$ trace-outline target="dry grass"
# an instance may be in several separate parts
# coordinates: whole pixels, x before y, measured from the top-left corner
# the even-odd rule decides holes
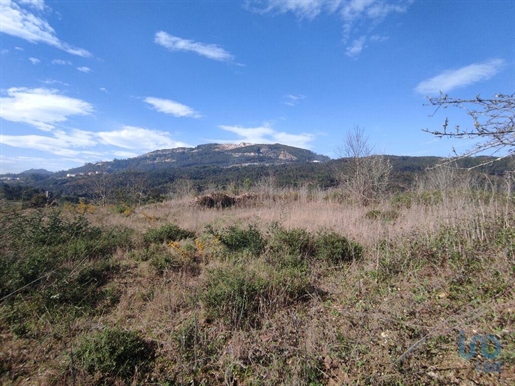
[[[136,230],[134,250],[143,249],[140,234],[171,222],[200,235],[205,235],[207,224],[219,230],[235,225],[243,228],[252,223],[265,235],[276,222],[286,229],[302,228],[314,234],[322,229],[335,231],[364,246],[365,252],[362,259],[336,265],[312,261],[302,267],[302,278],[292,279],[293,271],[271,268],[265,255],[256,258],[242,252],[231,257],[222,247],[214,242],[195,255],[190,262],[157,273],[151,260],[136,260],[129,249],[120,248],[114,258],[123,268],[110,284],[121,294],[116,305],[99,314],[76,320],[67,336],[56,339],[48,326],[43,340],[16,339],[3,327],[1,360],[10,365],[8,370],[0,368],[0,379],[5,384],[50,384],[71,383],[69,353],[82,336],[107,325],[137,331],[157,345],[156,359],[149,374],[134,375],[138,382],[153,384],[301,385],[381,384],[385,385],[432,384],[488,384],[511,385],[515,383],[515,299],[513,290],[515,262],[513,205],[501,197],[490,199],[470,194],[448,194],[433,202],[411,199],[408,205],[390,198],[366,207],[342,203],[336,192],[262,189],[258,200],[245,206],[221,210],[200,208],[187,197],[137,208],[130,216],[114,213],[108,208],[96,208],[95,213],[86,215],[92,223],[104,227],[123,226]],[[234,325],[212,317],[203,300],[211,277],[217,269],[231,272],[238,266],[246,276],[254,272],[269,282],[291,283],[306,279],[310,289],[299,298],[284,303],[285,288],[273,288],[260,297],[259,323],[250,326]],[[469,339],[475,334],[495,334],[502,342],[502,372],[476,372],[476,363],[485,359],[477,357],[469,362],[459,356],[458,335],[461,329]],[[75,384],[92,384],[95,378],[77,371],[74,375]],[[24,352],[31,346],[40,363],[32,363]]]

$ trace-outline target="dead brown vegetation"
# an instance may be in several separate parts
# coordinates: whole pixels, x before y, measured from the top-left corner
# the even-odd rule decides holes
[[[50,323],[52,311],[40,315],[39,338],[16,337],[3,318],[1,322],[0,379],[5,384],[88,384],[104,379],[81,370],[76,358],[73,364],[70,357],[83,337],[109,327],[135,331],[155,345],[155,358],[144,373],[136,371],[128,382],[113,376],[111,382],[140,384],[313,385],[375,384],[380,385],[451,384],[512,385],[515,381],[515,306],[513,284],[515,268],[515,210],[511,196],[469,189],[435,190],[426,184],[424,189],[390,197],[374,205],[345,204],[338,191],[276,190],[254,192],[239,204],[211,210],[190,203],[190,197],[139,207],[130,215],[114,214],[106,207],[84,214],[93,224],[108,228],[123,227],[134,230],[131,247],[121,245],[111,259],[121,268],[106,286],[120,295],[116,303],[100,312],[74,319],[64,325],[58,322]],[[479,355],[468,361],[460,357],[458,346],[459,330],[470,339],[475,334],[494,334],[503,344],[500,357],[502,372],[476,372],[476,365],[486,361]],[[363,257],[335,263],[310,257],[309,237],[316,238],[333,232],[364,247]],[[170,223],[194,233],[196,237],[184,240],[145,245],[142,234]],[[246,246],[259,232],[265,244],[259,253],[251,252]],[[230,237],[236,248],[229,250],[220,236]]]

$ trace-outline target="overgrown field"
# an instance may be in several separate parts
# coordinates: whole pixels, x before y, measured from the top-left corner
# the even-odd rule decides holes
[[[136,208],[124,205],[103,208],[85,204],[37,210],[19,210],[3,206],[0,221],[0,381],[4,385],[123,385],[127,384],[192,385],[515,385],[515,205],[512,197],[501,193],[458,188],[445,191],[425,190],[393,195],[367,206],[343,200],[337,191],[266,191],[223,209],[201,207],[190,196]]]

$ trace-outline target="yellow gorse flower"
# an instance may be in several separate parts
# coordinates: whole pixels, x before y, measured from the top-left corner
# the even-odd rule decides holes
[[[93,213],[95,212],[95,208],[93,204],[89,203],[85,203],[85,201],[84,200],[80,200],[79,204],[75,207],[75,211],[80,214]]]
[[[195,241],[195,247],[199,254],[203,254],[204,248],[205,250],[205,245],[200,239],[196,238]]]

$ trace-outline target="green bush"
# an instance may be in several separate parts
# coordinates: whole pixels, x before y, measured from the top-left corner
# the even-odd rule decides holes
[[[55,210],[48,210],[4,215],[0,217],[0,224],[4,232],[0,238],[0,248],[2,255],[0,262],[0,297],[7,296],[5,303],[6,312],[3,316],[15,335],[37,338],[45,330],[45,323],[52,325],[68,318],[95,312],[100,304],[111,306],[118,300],[114,291],[105,291],[103,287],[108,283],[109,279],[119,268],[119,264],[111,261],[111,255],[117,248],[130,246],[132,233],[125,228],[114,228],[107,230],[90,225],[84,217],[80,216],[71,219]]]
[[[247,265],[239,265],[231,267],[218,268],[208,272],[206,287],[200,296],[209,318],[223,320],[233,328],[258,328],[266,315],[300,301],[308,300],[315,290],[306,272],[295,268],[279,269],[264,265],[251,268]]]
[[[20,213],[12,213],[3,215],[1,219],[2,230],[7,237],[1,241],[9,243],[11,247],[18,247],[27,246],[32,247],[39,246],[62,245],[76,239],[96,239],[102,232],[100,228],[90,226],[86,218],[82,216],[77,216],[72,219],[67,219],[57,210],[43,211],[45,210],[37,210],[25,215]]]
[[[174,241],[179,241],[183,239],[195,237],[195,233],[181,228],[174,224],[165,224],[159,228],[150,230],[146,232],[143,236],[144,241],[149,244],[156,243],[160,243]]]
[[[198,260],[194,258],[184,258],[176,253],[173,252],[170,247],[162,244],[151,244],[151,245],[130,251],[128,257],[137,261],[148,261],[150,266],[156,274],[163,275],[168,271],[176,272],[178,271],[187,272],[194,275],[199,274],[199,267]],[[190,238],[185,240],[190,241]]]
[[[247,251],[256,257],[261,254],[265,246],[265,242],[259,230],[253,225],[248,225],[248,229],[241,229],[234,225],[224,229],[219,233],[212,231],[212,227],[208,229],[219,238],[221,243],[227,247],[232,252],[240,252]]]
[[[310,299],[312,294],[317,292],[312,283],[307,269],[300,269],[297,267],[291,266],[291,267],[278,270],[272,268],[267,278],[267,292],[268,307],[272,309],[277,308],[281,308],[298,302],[302,302]]]
[[[0,249],[3,255],[0,261],[0,297],[32,283],[31,287],[26,289],[25,292],[38,288],[48,281],[63,277],[74,268],[74,264],[82,263],[96,260],[105,261],[117,248],[122,247],[128,248],[131,244],[131,232],[124,228],[113,228],[109,230],[104,230],[98,227],[91,226],[84,217],[78,216],[69,220],[58,211],[35,211],[26,215],[20,214],[11,214],[0,216],[0,225],[4,235],[0,239]]]
[[[102,228],[98,238],[89,240],[90,244],[88,247],[95,256],[107,256],[113,254],[118,249],[129,250],[135,247],[135,230],[122,226],[114,226],[109,228]]]
[[[183,259],[173,254],[169,249],[161,248],[159,249],[155,248],[151,254],[149,262],[151,266],[157,274],[162,275],[168,271],[172,271],[176,272],[185,270],[192,274],[197,274],[199,269],[198,265],[190,259]]]
[[[404,192],[400,193],[397,193],[392,197],[391,202],[393,206],[397,209],[407,208],[408,209],[412,207],[413,201],[413,193],[409,192]]]
[[[276,223],[273,223],[270,228],[269,232],[270,232],[268,243],[267,245],[268,249],[275,251],[279,251],[284,254],[293,255],[299,255],[308,256],[312,254],[314,250],[313,239],[312,235],[307,230],[298,228],[287,230]]]
[[[99,302],[103,300],[106,294],[100,288],[108,283],[110,277],[114,274],[119,271],[119,266],[111,261],[107,260],[89,262],[80,270],[73,272],[66,272],[68,275],[65,280],[58,280],[54,283],[46,288],[44,292],[46,299],[47,307],[62,305],[69,305],[74,307],[69,312],[74,309],[82,313],[91,311],[96,307]]]
[[[132,378],[137,368],[141,372],[149,363],[153,359],[154,351],[153,347],[144,341],[137,332],[125,331],[118,328],[107,328],[102,331],[85,337],[80,344],[75,354],[79,362],[79,366],[89,373],[94,374],[99,373],[104,378],[120,378],[124,380],[128,380]]]
[[[223,319],[232,326],[236,328],[255,327],[259,322],[261,315],[263,300],[266,296],[267,284],[261,277],[252,272],[247,271],[244,267],[239,266],[231,269],[221,268],[209,271],[208,279],[206,288],[201,297],[210,317]]]
[[[118,214],[122,214],[127,216],[133,213],[134,213],[134,207],[126,203],[118,203],[112,207],[113,212],[117,213]]]
[[[46,323],[45,319],[38,317],[45,312],[45,306],[43,296],[37,293],[31,300],[21,296],[16,296],[15,301],[8,302],[2,310],[2,314],[0,319],[8,325],[11,333],[18,337],[22,337],[32,339],[39,339],[39,332]]]
[[[287,230],[275,223],[269,228],[269,234],[267,238],[266,252],[265,256],[267,263],[280,270],[281,269],[293,268],[301,270],[305,270],[307,267],[308,258],[314,254],[314,248],[313,237],[309,232],[303,229],[295,229]]]
[[[322,232],[324,231],[318,233],[315,243],[315,256],[316,260],[325,261],[334,264],[338,264],[342,262],[355,260],[361,258],[363,254],[363,247],[357,243],[349,241],[346,237],[340,235],[332,231]]]

